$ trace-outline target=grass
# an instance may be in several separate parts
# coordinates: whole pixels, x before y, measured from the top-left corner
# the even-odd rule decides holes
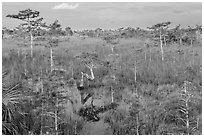
[[[144,41],[137,39],[130,38],[132,39],[120,39],[117,48],[116,52],[121,56],[117,58],[118,63],[117,66],[117,70],[116,75],[121,76],[120,80],[128,84],[128,82],[133,83],[134,79],[134,65],[136,59],[137,75],[137,81],[143,83],[150,83],[158,85],[163,84],[183,83],[181,81],[188,80],[194,82],[199,85],[201,85],[201,71],[200,69],[202,65],[202,58],[201,47],[198,45],[194,45],[194,47],[186,46],[185,45],[181,46],[174,44],[164,47],[164,60],[162,63],[161,58],[160,47],[153,47],[148,48],[144,47]],[[54,54],[55,64],[61,66],[68,71],[69,75],[71,75],[70,71],[72,67],[74,68],[74,77],[79,78],[80,71],[82,68],[85,69],[81,64],[74,61],[74,66],[70,66],[70,62],[73,61],[73,57],[80,54],[84,52],[96,52],[101,60],[110,60],[109,54],[112,52],[110,46],[100,39],[94,38],[88,38],[81,40],[74,38],[70,38],[69,41],[60,42],[59,47],[53,48]],[[49,69],[49,49],[41,46],[34,46],[34,60],[30,65],[30,60],[29,56],[30,52],[29,46],[27,47],[20,47],[13,41],[3,40],[3,67],[11,70],[15,68],[16,71],[22,71],[25,64],[24,60],[24,55],[21,54],[24,49],[28,54],[27,61],[27,69],[32,71],[33,74],[38,71],[40,65],[44,69]],[[95,69],[96,75],[101,75],[99,70],[103,69],[103,66],[98,67],[100,68]],[[134,49],[142,49],[142,52],[138,52],[134,53]],[[20,56],[17,55],[18,48],[20,51]]]
[[[85,92],[91,92],[91,90],[95,93],[97,99],[101,96],[101,92],[105,95],[101,98],[103,103],[101,105],[110,103],[111,99],[110,95],[109,88],[112,85],[116,92],[114,96],[116,101],[119,102],[126,98],[137,91],[145,99],[149,100],[149,104],[157,98],[164,98],[157,95],[158,89],[166,86],[168,91],[167,85],[176,85],[180,87],[185,80],[192,82],[201,92],[202,80],[201,70],[202,64],[202,54],[201,45],[197,44],[193,45],[193,47],[186,45],[179,46],[178,44],[171,44],[164,47],[164,62],[161,59],[160,47],[150,46],[152,47],[146,48],[144,40],[131,38],[129,39],[120,39],[115,52],[121,55],[115,59],[117,63],[113,64],[113,59],[110,59],[111,50],[111,46],[101,39],[95,38],[89,38],[83,39],[72,37],[68,40],[60,42],[58,47],[53,48],[54,64],[60,66],[68,72],[65,75],[66,82],[72,77],[78,81],[80,80],[80,72],[83,71],[90,74],[89,70],[78,60],[74,59],[75,56],[85,52],[93,52],[97,53],[100,60],[111,62],[109,63],[117,69],[111,71],[115,73],[117,83],[114,87],[111,83],[115,82],[106,79],[111,72],[110,69],[105,66],[99,65],[94,70],[94,72],[96,79],[93,83],[88,83],[91,85],[99,85],[103,83],[105,87],[91,87]],[[30,46],[19,46],[16,40],[3,40],[2,51],[3,70],[6,70],[10,72],[10,78],[14,81],[21,81],[26,79],[22,75],[25,71],[25,67],[27,70],[27,76],[33,78],[33,81],[39,77],[42,71],[46,76],[50,70],[50,58],[49,49],[42,45],[46,45],[47,41],[35,42],[41,44],[41,46],[34,46],[34,58],[30,59]],[[137,74],[137,83],[134,82],[135,78],[134,73],[135,62],[136,62]],[[72,89],[75,94],[77,89]],[[25,61],[25,53],[27,53],[26,59]],[[71,62],[73,62],[73,66],[71,66]],[[142,50],[135,52],[138,49]],[[145,100],[144,104],[148,102]],[[72,74],[72,68],[73,70],[73,77]],[[98,102],[100,102],[99,98]]]
[[[164,60],[162,63],[161,58],[160,47],[155,47],[145,48],[143,40],[136,39],[130,38],[132,39],[120,39],[117,48],[117,52],[121,56],[116,60],[118,61],[117,68],[117,74],[123,76],[122,81],[128,81],[132,83],[134,78],[134,65],[136,59],[137,75],[137,81],[144,83],[152,83],[157,85],[162,84],[183,83],[181,82],[185,80],[189,80],[198,84],[201,85],[201,73],[200,69],[202,65],[202,57],[201,48],[198,44],[193,47],[185,46],[186,45],[181,46],[174,44],[168,46],[164,48]],[[100,39],[92,38],[88,38],[81,40],[74,38],[70,38],[70,40],[61,42],[57,48],[53,48],[54,52],[55,65],[60,65],[70,73],[72,66],[70,66],[70,62],[73,61],[73,57],[80,54],[84,52],[96,52],[101,60],[109,60],[110,57],[107,55],[111,54],[111,50],[110,46]],[[30,51],[29,47],[20,47],[12,41],[3,40],[3,68],[14,68],[18,71],[22,71],[22,67],[25,66],[23,62],[23,55],[17,56],[17,49],[20,49],[21,54],[24,49],[29,55]],[[34,52],[35,60],[31,65],[28,57],[27,63],[28,70],[38,71],[37,70],[36,66],[40,66],[44,68],[49,68],[49,49],[41,46],[34,46]],[[74,77],[79,78],[77,75],[80,73],[81,67],[85,69],[81,64],[75,63],[74,67]],[[96,76],[101,74],[100,70],[104,66],[101,66],[95,70]],[[134,49],[142,49],[142,52],[138,52],[134,53]]]

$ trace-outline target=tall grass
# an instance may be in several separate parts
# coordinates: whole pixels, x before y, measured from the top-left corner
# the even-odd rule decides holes
[[[201,47],[196,45],[194,47],[171,45],[164,47],[164,62],[161,58],[160,47],[156,47],[152,46],[147,49],[141,39],[131,39],[120,39],[115,51],[120,55],[116,59],[117,63],[115,63],[116,70],[112,71],[106,66],[100,65],[95,69],[93,70],[96,79],[92,84],[88,90],[93,90],[97,93],[99,89],[107,95],[106,100],[111,101],[110,96],[109,87],[111,82],[104,82],[104,79],[113,72],[116,76],[116,83],[114,88],[116,88],[116,93],[114,96],[120,100],[125,91],[139,89],[142,94],[151,95],[156,94],[155,91],[160,85],[171,85],[175,84],[181,86],[184,81],[188,81],[199,87],[202,87],[201,65],[202,67],[202,57]],[[2,57],[2,68],[10,73],[8,80],[12,80],[15,83],[26,81],[31,78],[33,83],[35,83],[39,77],[44,77],[49,76],[50,69],[50,60],[49,49],[38,46],[34,47],[33,58],[30,58],[30,53],[27,47],[18,46],[14,43],[7,41],[3,41],[3,49],[4,53]],[[78,81],[81,76],[81,71],[85,71],[86,73],[90,73],[88,69],[78,60],[73,57],[84,52],[93,52],[97,53],[100,60],[109,61],[110,65],[114,65],[111,59],[110,60],[111,48],[106,42],[100,39],[89,38],[82,40],[70,38],[69,41],[62,41],[57,48],[53,48],[54,64],[61,67],[66,70],[65,77],[66,83],[71,77]],[[66,122],[59,124],[63,133],[61,134],[75,134],[76,129]],[[135,81],[135,65],[137,69],[136,78],[136,84]],[[80,125],[76,124],[77,130],[81,129]],[[65,121],[70,121],[71,123],[76,122],[68,119]],[[141,49],[140,52],[135,52],[136,49]],[[65,130],[69,127],[70,131]],[[25,74],[25,70],[27,70],[26,77]],[[20,52],[18,55],[18,48]],[[104,88],[100,86],[106,86]],[[27,56],[24,54],[27,53]]]

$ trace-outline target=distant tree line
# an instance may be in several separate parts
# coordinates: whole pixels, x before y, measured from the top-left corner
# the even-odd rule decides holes
[[[56,22],[60,25],[59,28],[57,32],[59,36],[74,36],[72,35],[78,36],[84,38],[89,37],[96,38],[94,37],[105,39],[109,38],[113,39],[122,38],[148,38],[152,39],[155,43],[161,43],[165,45],[169,43],[177,43],[181,45],[186,43],[192,45],[194,41],[199,41],[201,42],[202,31],[202,27],[201,25],[197,25],[193,27],[189,26],[186,28],[182,28],[180,24],[173,28],[168,27],[171,23],[170,21],[159,23],[145,29],[129,27],[124,28],[124,27],[119,28],[114,30],[113,29],[105,30],[98,28],[91,30],[86,29],[84,30],[72,30],[72,28],[68,26],[63,29],[62,28],[59,21],[55,19],[54,23],[57,23]],[[13,29],[9,29],[5,27],[2,28],[2,36],[3,38],[14,37],[22,37],[24,38],[28,36],[37,37],[39,36],[42,37],[50,36],[51,32],[51,30],[46,23],[41,23],[43,22],[43,18],[37,18],[40,12],[29,9],[25,9],[27,10],[19,11],[19,13],[15,15],[8,15],[5,17],[16,18],[14,19],[19,19],[25,22],[21,24]]]

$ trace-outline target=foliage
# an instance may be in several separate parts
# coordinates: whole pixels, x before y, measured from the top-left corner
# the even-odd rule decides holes
[[[8,72],[4,72],[2,76],[3,80],[2,87],[2,133],[5,134],[11,134],[9,135],[18,134],[24,134],[23,129],[24,131],[25,126],[24,126],[22,121],[18,121],[19,119],[23,117],[22,111],[20,109],[21,105],[21,101],[23,98],[23,94],[20,83],[9,83],[9,79]]]

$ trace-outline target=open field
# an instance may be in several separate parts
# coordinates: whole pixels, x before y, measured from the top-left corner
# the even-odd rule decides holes
[[[3,39],[2,50],[3,72],[9,73],[5,77],[5,81],[9,80],[11,84],[21,83],[21,90],[30,97],[24,100],[28,106],[25,105],[21,106],[26,108],[27,115],[23,118],[29,129],[29,133],[38,134],[55,134],[55,131],[51,125],[55,125],[52,117],[43,113],[54,112],[53,103],[60,100],[61,103],[57,104],[58,108],[59,126],[56,128],[59,130],[58,134],[182,134],[187,132],[185,124],[178,120],[179,119],[194,121],[188,128],[197,128],[193,131],[189,131],[190,134],[201,134],[201,110],[202,64],[202,54],[201,45],[197,44],[192,46],[188,45],[169,44],[164,47],[164,61],[161,60],[160,46],[154,46],[146,47],[144,40],[132,38],[120,38],[114,52],[119,55],[115,58],[111,56],[111,45],[99,38],[88,38],[82,39],[75,37],[71,37],[67,40],[62,40],[57,47],[53,48],[53,54],[54,66],[64,70],[60,71],[51,72],[50,59],[50,49],[45,46],[47,41],[38,41],[34,42],[33,58],[30,57],[30,45],[24,46],[18,41],[11,39]],[[91,106],[91,98],[87,100],[85,104],[81,104],[81,96],[92,93],[93,105],[97,107],[105,106],[114,102],[120,105],[116,108],[99,115],[100,120],[92,123],[75,113],[83,106]],[[85,89],[80,91],[78,88],[81,77],[80,71],[90,75],[90,70],[78,59],[74,57],[88,53],[96,55],[97,60],[92,60],[97,66],[93,71],[95,78],[93,81],[84,80]],[[188,98],[189,94],[195,95],[188,100],[191,106],[184,106],[189,113],[189,119],[186,119],[185,115],[179,112],[179,108],[183,104],[181,100]],[[56,89],[60,93],[67,96],[65,97],[59,94],[57,99],[52,94]],[[28,134],[26,130],[21,129],[21,134]],[[116,78],[115,80],[108,78],[114,74]],[[44,96],[48,99],[43,101],[40,96]],[[76,84],[70,84],[70,80],[74,80]],[[36,123],[28,122],[29,119],[38,122]],[[40,125],[40,129],[36,129],[36,125]],[[180,126],[184,126],[182,130],[179,130]],[[38,110],[43,108],[44,112]],[[182,93],[183,90],[188,92]],[[97,61],[102,61],[102,64]],[[101,127],[105,128],[102,131]]]

